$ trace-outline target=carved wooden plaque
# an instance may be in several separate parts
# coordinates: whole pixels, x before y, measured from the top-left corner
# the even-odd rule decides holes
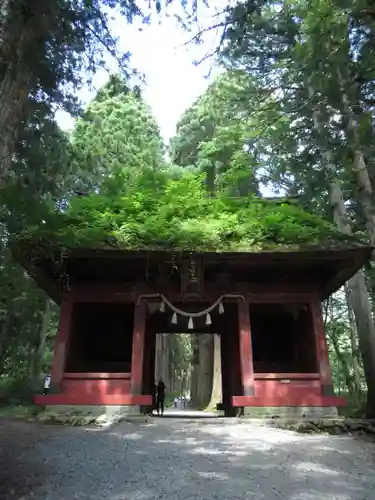
[[[188,299],[201,298],[203,294],[203,262],[199,259],[195,259],[191,258],[182,261],[181,272],[181,294],[184,298]]]

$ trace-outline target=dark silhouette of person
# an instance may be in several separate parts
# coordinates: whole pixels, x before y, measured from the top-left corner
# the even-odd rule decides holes
[[[153,412],[153,411],[157,409],[157,386],[155,382],[153,384],[152,401],[152,405],[150,413],[151,416]]]
[[[165,391],[165,385],[162,379],[163,378],[160,378],[157,385],[157,396],[156,403],[157,411],[158,415],[162,415],[163,416],[164,411]]]

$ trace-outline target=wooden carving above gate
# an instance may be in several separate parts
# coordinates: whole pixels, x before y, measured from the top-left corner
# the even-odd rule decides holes
[[[203,264],[201,259],[196,259],[192,258],[188,259],[182,261],[181,266],[181,294],[183,298],[188,299],[198,299],[202,297],[203,293]]]

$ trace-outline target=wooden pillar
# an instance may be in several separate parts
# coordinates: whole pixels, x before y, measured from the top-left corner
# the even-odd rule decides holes
[[[143,373],[142,385],[144,392],[149,395],[153,393],[153,390],[155,382],[155,339],[156,335],[151,328],[147,328],[145,334],[144,354],[143,365],[144,366]]]
[[[240,359],[241,377],[243,389],[243,396],[254,396],[254,377],[253,360],[251,336],[251,331],[249,311],[249,305],[247,301],[240,299],[238,303],[239,329],[239,341]]]
[[[64,296],[60,309],[59,322],[58,329],[55,341],[53,360],[51,378],[51,392],[59,392],[65,368],[68,346],[71,330],[73,304],[69,296]]]
[[[145,342],[146,316],[146,307],[145,300],[141,300],[140,303],[135,305],[133,336],[132,356],[131,373],[131,393],[134,395],[141,394],[142,392],[143,366]]]
[[[323,396],[335,396],[334,391],[332,377],[332,373],[329,358],[327,341],[326,339],[324,323],[322,315],[321,303],[319,299],[317,298],[312,300],[310,304],[316,344],[316,350],[317,364],[320,375]]]

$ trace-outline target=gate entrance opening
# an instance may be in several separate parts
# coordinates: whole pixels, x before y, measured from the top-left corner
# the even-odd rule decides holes
[[[177,324],[172,323],[173,311],[161,312],[150,307],[146,325],[143,376],[143,384],[142,393],[151,394],[158,375],[155,364],[156,356],[156,337],[161,334],[175,335],[187,333],[194,335],[217,335],[219,340],[221,383],[221,393],[222,397],[218,407],[223,410],[225,416],[235,416],[237,411],[232,402],[232,397],[237,394],[241,394],[242,388],[240,366],[240,352],[238,338],[238,307],[236,303],[227,303],[225,307],[225,314],[212,313],[210,316],[211,324],[207,325],[205,315],[194,319],[194,329],[188,329],[188,317],[180,317]],[[210,304],[196,303],[186,304],[176,304],[176,306],[188,312],[200,311]],[[214,377],[215,365],[215,352],[212,352],[212,358],[207,360],[206,375]],[[193,353],[192,370],[199,368],[199,350],[195,349]],[[202,378],[195,381],[198,385],[197,389],[199,392],[199,384],[208,383]]]

